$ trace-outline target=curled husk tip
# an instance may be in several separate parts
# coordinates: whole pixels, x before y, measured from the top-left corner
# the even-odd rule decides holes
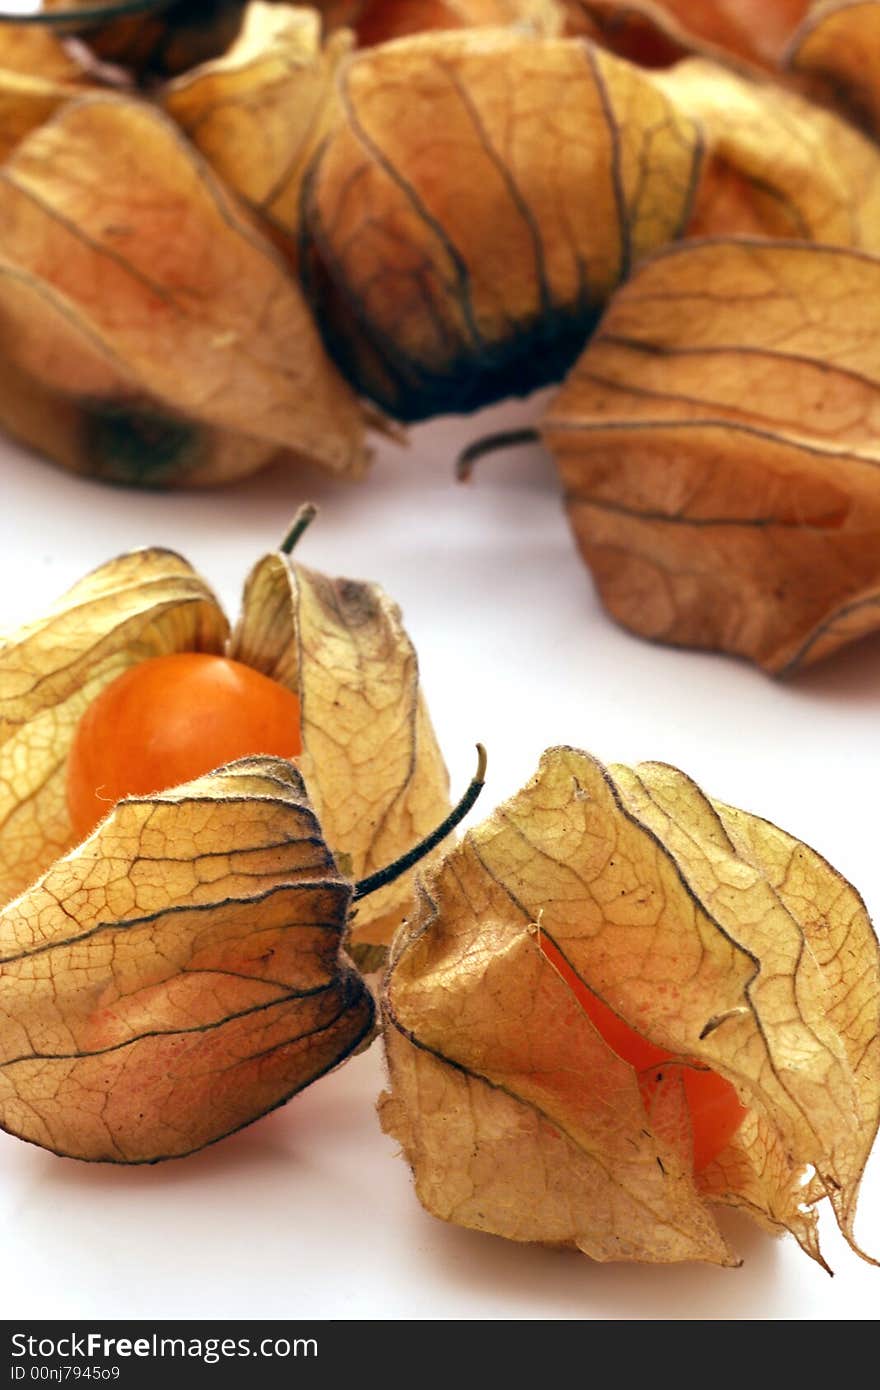
[[[546,752],[534,780],[447,853],[422,888],[413,919],[396,939],[382,1001],[390,1087],[380,1103],[383,1127],[398,1141],[413,1171],[418,1196],[431,1214],[518,1241],[573,1247],[597,1260],[738,1262],[713,1217],[713,1202],[738,1207],[772,1232],[788,1231],[821,1264],[815,1206],[826,1197],[851,1245],[858,1186],[877,1128],[880,1105],[880,950],[866,911],[856,891],[814,851],[763,819],[706,797],[686,775],[661,763],[605,767],[584,752],[559,747]],[[730,1083],[746,1113],[731,1140],[697,1173],[682,1073],[683,1067],[709,1069]],[[605,1041],[541,939],[562,956],[569,970],[629,1026],[672,1058],[647,1108],[636,1071]]]
[[[251,1121],[336,1064],[369,1035],[373,1010],[368,993],[342,951],[342,944],[384,943],[403,914],[411,873],[352,907],[354,881],[397,858],[443,820],[449,808],[447,778],[420,689],[415,654],[396,607],[375,584],[327,578],[276,551],[257,563],[247,583],[241,616],[233,633],[211,590],[181,556],[155,548],[124,555],[86,576],[45,615],[6,637],[0,650],[0,967],[0,1125],[62,1154],[138,1163],[187,1153]],[[127,799],[81,844],[72,831],[65,793],[66,761],[78,720],[99,692],[126,669],[151,657],[184,651],[226,653],[286,685],[299,695],[303,752],[297,765],[263,757],[236,763],[155,797]]]

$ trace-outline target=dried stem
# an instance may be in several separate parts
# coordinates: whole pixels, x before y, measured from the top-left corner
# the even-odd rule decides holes
[[[475,465],[484,455],[500,450],[529,444],[540,443],[540,433],[535,428],[523,428],[515,430],[504,431],[482,437],[470,445],[459,455],[456,465],[456,478],[464,483],[470,479]]]
[[[447,818],[425,838],[401,857],[355,884],[352,899],[357,901],[394,881],[423,858],[451,832],[469,812],[483,789],[487,759],[485,748],[477,743],[478,763],[475,775],[460,801]]]
[[[281,554],[290,555],[305,531],[317,515],[317,507],[311,503],[304,503],[298,510],[288,531],[279,548]]]

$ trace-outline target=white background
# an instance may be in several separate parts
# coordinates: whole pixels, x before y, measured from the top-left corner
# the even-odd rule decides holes
[[[665,760],[684,768],[711,794],[766,816],[816,847],[859,888],[876,918],[880,911],[880,840],[877,811],[880,639],[870,639],[785,685],[734,659],[653,647],[616,628],[601,610],[569,534],[551,461],[537,447],[487,458],[467,488],[452,480],[458,449],[479,434],[533,417],[533,402],[415,428],[408,451],[383,444],[367,483],[347,486],[310,471],[275,470],[215,493],[140,494],[83,481],[0,443],[0,628],[33,617],[85,571],[129,547],[158,543],[180,550],[204,573],[234,617],[242,580],[257,555],[277,545],[297,504],[310,497],[322,510],[298,553],[303,562],[329,572],[379,580],[401,604],[421,659],[423,681],[457,795],[471,775],[477,738],[489,748],[489,774],[477,820],[528,779],[546,745],[571,742],[608,761]],[[744,1259],[743,1268],[601,1266],[581,1256],[529,1248],[444,1225],[420,1210],[407,1168],[378,1126],[373,1107],[384,1078],[379,1044],[275,1113],[199,1155],[153,1168],[128,1169],[67,1161],[0,1134],[0,1307],[3,1317],[241,1317],[676,1319],[874,1319],[880,1306],[880,1273],[851,1254],[823,1213],[822,1247],[837,1276],[830,1279],[788,1239],[770,1239],[743,1217],[721,1213],[721,1224]],[[866,1176],[858,1224],[863,1243],[880,1256],[880,1155]]]

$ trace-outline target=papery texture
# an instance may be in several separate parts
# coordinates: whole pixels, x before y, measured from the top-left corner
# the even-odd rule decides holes
[[[59,82],[76,82],[85,77],[84,68],[71,54],[58,35],[49,28],[25,24],[17,25],[4,22],[0,28],[0,69],[32,77]]]
[[[309,174],[305,209],[309,238],[304,264],[324,336],[349,378],[397,419],[415,419],[442,411],[466,409],[558,379],[582,345],[609,293],[643,254],[677,236],[687,221],[699,158],[699,136],[690,121],[637,69],[582,41],[541,39],[505,29],[424,34],[360,53],[342,73],[343,120]]]
[[[68,106],[20,144],[0,176],[0,345],[7,384],[0,393],[0,417],[12,431],[73,469],[120,481],[167,485],[217,482],[252,470],[280,451],[310,458],[336,472],[358,474],[364,466],[363,423],[359,405],[327,359],[300,293],[277,255],[167,117],[138,100],[113,96],[86,98]]]
[[[813,6],[799,29],[791,38],[786,57],[789,68],[819,84],[819,92],[848,112],[876,137],[880,134],[880,4],[875,0],[832,0]]]
[[[352,25],[361,45],[367,46],[430,30],[517,25],[545,35],[555,35],[561,31],[565,18],[563,0],[352,0],[349,4],[321,6],[335,23],[343,21]]]
[[[634,60],[664,66],[686,51],[724,58],[739,66],[776,68],[792,35],[810,7],[810,0],[696,0],[595,0],[564,0],[570,27],[576,32],[585,27]]]
[[[64,102],[82,94],[86,87],[86,76],[81,66],[69,55],[55,35],[39,27],[4,24],[0,25],[0,161],[4,161],[25,135],[51,116]]]
[[[434,829],[449,812],[448,778],[419,684],[417,657],[396,606],[377,585],[322,575],[275,554],[258,563],[247,582],[241,618],[232,638],[231,655],[295,690],[300,698],[303,754],[299,761],[327,842],[348,860],[353,878],[360,878],[390,863]],[[355,942],[384,943],[403,918],[411,895],[412,873],[363,900],[351,925]]]
[[[880,405],[880,364],[876,318],[880,263],[875,257],[827,246],[731,240],[694,244],[656,257],[623,288],[547,415],[543,434],[558,460],[574,532],[606,605],[617,620],[644,636],[676,644],[720,649],[746,656],[777,673],[817,660],[878,626],[880,614],[880,483],[876,420]]]
[[[289,763],[262,758],[241,761],[164,794],[121,802],[92,835],[0,913],[0,1124],[12,1133],[67,1156],[129,1163],[181,1156],[218,1139],[276,1107],[344,1058],[368,1033],[373,1015],[369,992],[339,954],[352,885],[338,873],[298,776]]]
[[[880,951],[859,895],[814,852],[758,818],[711,801],[682,773],[660,764],[607,768],[574,749],[552,749],[531,783],[448,853],[428,881],[415,918],[398,940],[384,996],[391,1090],[382,1103],[383,1123],[405,1149],[421,1200],[437,1216],[515,1239],[573,1245],[597,1259],[734,1261],[715,1225],[706,1197],[742,1207],[772,1229],[786,1229],[819,1261],[814,1204],[826,1194],[849,1241],[860,1176],[877,1129],[880,1094]],[[539,944],[551,941],[577,977],[624,1022],[686,1066],[708,1067],[734,1085],[748,1113],[727,1148],[701,1174],[691,1171],[687,1112],[672,1068],[648,1115],[635,1070],[610,1047]]]
[[[708,61],[693,59],[655,77],[660,87],[703,129],[706,151],[688,230],[690,236],[749,234],[820,241],[880,252],[880,149],[842,118],[767,80],[750,80]]]
[[[80,716],[102,689],[130,666],[151,657],[184,650],[222,652],[227,633],[227,622],[209,588],[181,557],[168,551],[152,549],[121,556],[86,576],[62,597],[45,616],[6,636],[0,647],[0,904],[22,890],[73,843],[65,792],[66,758]]]
[[[299,236],[301,184],[308,164],[338,116],[335,71],[352,44],[348,33],[336,34],[322,50],[319,13],[308,8],[251,0],[237,41],[219,58],[181,75],[162,93],[162,104],[225,182],[289,238],[293,250]]]

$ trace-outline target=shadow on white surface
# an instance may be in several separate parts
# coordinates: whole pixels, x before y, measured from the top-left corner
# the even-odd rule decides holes
[[[635,1316],[669,1320],[717,1318],[723,1308],[725,1317],[755,1317],[757,1307],[773,1310],[780,1269],[780,1243],[756,1229],[747,1219],[723,1214],[719,1223],[745,1264],[741,1269],[722,1269],[696,1264],[668,1266],[594,1263],[576,1252],[514,1247],[500,1238],[484,1236],[443,1226],[431,1241],[432,1278],[445,1277],[458,1294],[467,1288],[478,1305],[486,1287],[491,1287],[498,1305],[511,1304],[511,1317],[521,1317],[521,1295],[524,1280],[539,1291],[545,1317],[611,1320]]]
[[[15,452],[0,453],[4,487],[0,551],[3,627],[32,617],[90,568],[133,545],[162,544],[181,551],[203,572],[234,618],[244,576],[261,553],[277,544],[299,502],[314,499],[322,512],[301,546],[302,562],[332,573],[377,578],[401,604],[418,651],[429,705],[457,789],[468,782],[476,738],[489,747],[489,782],[474,815],[479,820],[530,776],[544,746],[568,742],[610,760],[662,759],[684,768],[711,794],[767,817],[814,845],[880,909],[873,769],[880,690],[880,637],[870,638],[784,684],[727,657],[667,650],[629,637],[603,614],[571,540],[552,464],[537,447],[486,458],[467,488],[453,483],[454,457],[474,436],[531,419],[535,403],[414,429],[409,452],[383,445],[372,480],[357,486],[279,468],[216,493],[144,494],[90,483]],[[823,1215],[823,1247],[838,1276],[831,1281],[787,1239],[775,1242],[745,1220],[723,1212],[719,1220],[745,1262],[742,1268],[598,1266],[576,1255],[523,1247],[443,1225],[418,1207],[406,1166],[379,1129],[373,1106],[384,1076],[376,1047],[247,1130],[189,1159],[131,1170],[65,1162],[0,1134],[0,1220],[6,1257],[0,1288],[5,1316],[71,1317],[640,1318],[877,1318],[880,1274],[852,1256]],[[865,1183],[861,1228],[868,1242],[880,1227],[880,1168],[876,1160]]]

